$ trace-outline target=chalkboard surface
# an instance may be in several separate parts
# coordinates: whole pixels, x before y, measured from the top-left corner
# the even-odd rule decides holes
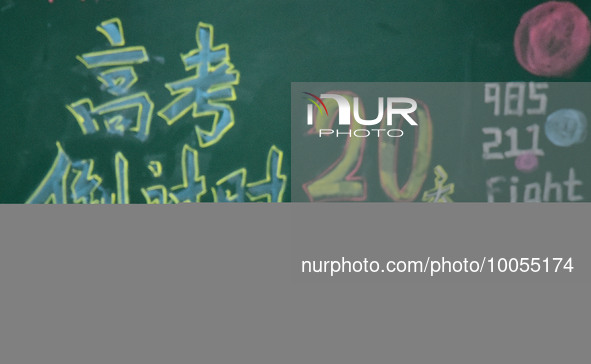
[[[550,77],[529,60],[517,57],[513,41],[522,16],[542,1],[490,1],[446,0],[404,1],[308,1],[84,0],[0,0],[0,110],[4,111],[0,123],[0,203],[49,202],[93,202],[170,203],[188,201],[291,201],[290,82],[508,82],[591,81],[591,66],[587,57],[581,59],[577,68]],[[487,200],[481,181],[473,184],[466,168],[446,170],[464,190],[461,200]],[[560,170],[560,181],[568,180],[568,169],[561,155],[544,156],[547,170]],[[460,143],[482,154],[483,137],[466,136],[449,144]],[[480,177],[505,176],[508,189],[515,165],[507,165],[496,171],[483,171]],[[589,143],[579,145],[578,165],[589,159]],[[591,2],[573,1],[583,14],[591,14]],[[441,148],[437,152],[455,159],[456,148]],[[589,173],[577,168],[577,178]],[[420,196],[431,187],[431,182],[420,191]]]

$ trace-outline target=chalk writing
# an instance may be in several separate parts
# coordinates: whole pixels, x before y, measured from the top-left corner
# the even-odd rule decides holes
[[[218,180],[211,190],[214,202],[248,202],[253,201],[282,202],[287,182],[287,177],[281,173],[283,158],[283,152],[275,146],[271,146],[268,154],[265,179],[258,181],[247,183],[247,168],[241,168]],[[196,202],[201,202],[201,197],[207,194],[206,177],[201,175],[199,171],[198,151],[185,144],[182,153],[182,183],[170,188],[161,184],[142,188],[141,191],[147,204],[158,204]]]
[[[57,146],[58,152],[53,164],[43,180],[27,202],[32,204],[47,203],[72,204],[130,204],[129,193],[128,161],[121,152],[116,153],[114,161],[116,180],[116,192],[111,192],[103,186],[103,178],[94,173],[94,160],[72,160],[58,141]],[[246,202],[251,201],[282,202],[286,187],[287,177],[281,173],[283,154],[276,146],[272,146],[268,154],[266,170],[266,176],[263,180],[247,183],[247,170],[243,168],[233,172],[218,181],[211,189],[215,202]],[[203,195],[207,192],[206,178],[199,173],[198,151],[185,144],[182,151],[182,180],[180,184],[169,188],[163,185],[155,185],[140,189],[147,204],[170,204],[200,202]]]
[[[577,187],[582,186],[583,182],[576,177],[575,167],[570,167],[564,180],[556,180],[557,172],[545,171],[543,175],[543,182],[535,181],[535,174],[529,177],[496,175],[487,178],[485,183],[488,202],[508,201],[513,202],[559,202],[566,201],[571,202],[580,201],[584,199],[577,191]],[[540,158],[545,157],[546,153],[540,148],[540,126],[537,122],[524,128],[531,134],[531,143],[525,148],[521,145],[519,137],[522,126],[518,127],[512,126],[506,129],[498,127],[482,127],[482,135],[489,135],[493,137],[482,144],[482,159],[488,162],[498,164],[507,159],[515,158],[514,165],[518,172],[531,173],[537,170],[540,164]],[[561,109],[549,115],[544,126],[546,135],[554,145],[565,147],[581,142],[585,139],[587,122],[584,114],[578,110],[568,109]],[[505,110],[502,116],[520,117],[524,114],[541,117],[546,113],[546,106],[549,100],[545,93],[536,91],[549,89],[549,84],[529,82],[529,101],[538,103],[534,109],[525,109],[525,83],[512,82],[504,85],[505,90],[514,89],[518,92],[506,91],[504,96]],[[484,102],[494,104],[493,115],[497,116],[501,115],[501,104],[500,91],[504,86],[497,83],[486,83],[484,87]],[[503,148],[503,141],[508,139],[509,145]],[[511,102],[513,106],[507,107]]]
[[[421,190],[427,174],[431,158],[432,136],[432,122],[427,106],[423,103],[417,100],[417,108],[410,118],[419,122],[416,131],[414,152],[412,158],[412,169],[406,183],[400,188],[398,182],[398,161],[399,139],[404,134],[402,130],[404,120],[400,115],[396,115],[399,133],[394,137],[385,131],[389,124],[386,118],[381,118],[380,129],[371,129],[378,132],[378,149],[379,179],[383,191],[394,201],[414,201]],[[336,135],[347,134],[347,141],[340,157],[326,170],[314,179],[306,183],[302,186],[310,201],[365,201],[367,197],[367,182],[365,177],[356,175],[363,161],[366,139],[372,133],[362,124],[356,122],[349,124],[349,130],[346,134],[337,130]],[[318,107],[314,116],[312,134],[317,134],[320,130],[331,129],[339,111],[337,101],[328,98],[325,102],[327,110]],[[364,119],[366,114],[364,104],[352,91],[331,91],[327,93],[342,96],[350,105],[356,103],[357,108],[349,108],[349,112],[354,113],[353,109],[358,110],[360,119]]]
[[[211,187],[215,202],[238,202],[253,201],[282,202],[286,186],[287,177],[281,173],[283,158],[283,152],[273,145],[268,152],[266,167],[266,178],[257,182],[246,183],[247,177],[247,172],[245,167],[231,173],[225,177],[217,181],[215,187]]]
[[[509,183],[507,183],[507,178],[503,176],[494,176],[486,180],[487,192],[487,202],[498,202],[497,196],[501,195],[506,198],[503,188],[509,184],[509,202],[574,202],[583,200],[583,196],[576,193],[576,188],[584,183],[580,180],[576,179],[576,173],[574,168],[570,168],[568,172],[568,177],[563,181],[556,181],[552,172],[545,172],[544,183],[534,182],[529,183],[524,186],[519,186],[520,180],[516,175],[509,178]],[[519,190],[524,191],[519,194]],[[562,187],[564,184],[565,190]]]
[[[212,190],[214,197],[214,202],[245,202],[246,168],[241,168],[229,174],[216,182],[216,186]]]
[[[433,131],[432,120],[427,105],[421,101],[417,101],[418,107],[415,114],[418,115],[418,127],[415,131],[418,135],[415,136],[415,144],[412,159],[412,166],[410,174],[405,184],[399,188],[398,175],[398,160],[400,139],[396,138],[394,142],[389,138],[380,137],[379,142],[379,173],[381,185],[386,194],[395,201],[414,201],[422,188],[427,175],[431,159],[432,149]],[[403,127],[403,120],[400,118],[398,129]]]
[[[325,201],[329,200],[354,201],[364,201],[366,198],[366,182],[364,177],[359,176],[355,176],[363,160],[363,154],[365,147],[365,138],[353,138],[349,135],[343,152],[339,158],[326,170],[315,179],[303,185],[303,188],[311,201]],[[317,132],[322,129],[327,129],[331,128],[339,111],[337,102],[332,99],[328,99],[324,102],[327,109],[327,113],[322,113],[319,107],[314,122],[313,129]],[[357,95],[349,91],[331,91],[327,94],[336,94],[345,97],[350,104]],[[351,123],[349,130],[354,132],[360,129],[365,129],[365,126],[358,123]],[[359,102],[359,108],[361,112],[361,117],[365,118],[365,108],[361,99]]]
[[[544,151],[539,148],[539,125],[533,124],[526,127],[526,131],[532,134],[531,148],[523,150],[518,148],[518,130],[516,127],[512,127],[505,131],[504,135],[510,138],[509,149],[503,152],[499,151],[493,151],[493,148],[501,147],[503,136],[503,134],[501,129],[497,127],[488,127],[482,128],[483,135],[493,135],[493,139],[494,140],[482,143],[483,154],[482,155],[484,160],[501,160],[507,158],[512,158],[517,157],[523,154],[532,154],[538,156],[544,156]]]
[[[501,108],[503,108],[503,116],[513,115],[517,116],[530,115],[542,115],[546,113],[547,101],[547,95],[539,90],[549,89],[548,83],[542,82],[530,82],[527,84],[524,82],[510,82],[505,85],[505,89],[504,94],[501,90],[503,86],[499,83],[486,83],[484,91],[484,103],[493,103],[494,109],[494,115],[497,116],[501,115]],[[528,106],[532,106],[525,109],[526,99],[526,84],[528,91]],[[532,107],[536,104],[537,103],[536,107]]]
[[[197,31],[197,49],[181,56],[187,70],[195,70],[196,75],[179,81],[165,84],[175,99],[160,111],[159,115],[172,125],[191,109],[194,117],[214,116],[211,131],[196,125],[197,142],[193,141],[183,145],[180,155],[181,181],[154,183],[150,181],[141,184],[138,192],[148,204],[199,203],[208,192],[214,202],[283,202],[288,177],[282,173],[283,151],[273,144],[268,151],[264,178],[248,181],[246,168],[240,168],[219,179],[215,184],[208,185],[206,177],[200,169],[199,152],[192,144],[198,144],[201,149],[215,144],[234,124],[233,110],[224,101],[235,100],[234,85],[238,84],[239,74],[230,62],[228,45],[213,46],[213,26],[200,22]],[[148,56],[144,46],[126,46],[122,23],[117,17],[103,22],[95,28],[109,41],[111,49],[82,54],[76,58],[87,68],[95,72],[103,90],[119,98],[95,107],[90,99],[85,98],[66,106],[76,119],[84,135],[93,134],[104,128],[107,133],[120,136],[131,133],[143,143],[148,139],[154,106],[147,92],[140,92],[128,95],[138,80],[134,66],[148,61]],[[115,186],[113,191],[106,188],[102,177],[95,173],[95,159],[73,159],[66,152],[59,141],[57,144],[57,154],[52,165],[40,184],[28,199],[27,203],[130,204],[130,188],[129,162],[122,152],[116,152],[113,159]],[[145,166],[150,172],[149,176],[161,182],[166,166],[159,160],[149,160]],[[130,111],[136,111],[132,118]]]
[[[283,152],[275,146],[272,146],[268,153],[266,165],[266,177],[265,179],[247,184],[247,196],[253,201],[265,200],[267,202],[280,202],[285,191],[287,178],[285,175],[281,174],[283,158]]]
[[[74,116],[84,135],[98,132],[101,127],[101,120],[107,133],[122,136],[129,131],[139,140],[145,141],[149,135],[154,105],[148,94],[144,92],[127,95],[130,89],[137,81],[137,76],[132,65],[147,62],[148,58],[146,50],[143,46],[121,47],[125,45],[123,29],[120,19],[114,18],[103,22],[95,29],[105,36],[113,48],[108,50],[88,53],[76,57],[87,69],[98,69],[98,79],[110,94],[121,97],[96,107],[90,99],[86,98],[65,106]],[[105,68],[105,67],[119,66],[114,68]]]
[[[155,178],[157,178],[161,176],[162,174],[162,163],[158,161],[150,161],[148,165],[148,168]]]
[[[98,204],[129,203],[127,172],[127,161],[121,152],[116,154],[115,162],[117,192],[111,192],[102,186],[103,179],[98,175],[94,174],[94,160],[72,160],[64,150],[59,141],[57,144],[58,152],[53,164],[41,183],[26,203],[33,204],[47,203],[62,204],[74,203],[79,204]]]
[[[433,202],[437,203],[446,202],[453,202],[450,196],[454,193],[455,187],[454,183],[446,184],[448,179],[448,175],[444,168],[440,165],[437,165],[434,169],[435,177],[434,181],[435,187],[431,189],[424,192],[422,199],[422,201],[427,202]]]
[[[231,101],[236,99],[235,91],[233,85],[239,84],[239,73],[230,61],[228,44],[224,44],[213,47],[213,26],[200,22],[197,30],[196,37],[198,48],[180,56],[182,57],[186,71],[195,70],[196,76],[165,84],[167,88],[173,96],[178,95],[175,99],[157,113],[171,126],[190,110],[195,118],[212,115],[215,117],[210,131],[199,126],[195,128],[200,147],[207,147],[216,143],[234,124],[234,117],[233,110],[223,101]]]

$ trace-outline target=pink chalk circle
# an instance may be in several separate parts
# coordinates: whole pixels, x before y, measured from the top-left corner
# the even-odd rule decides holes
[[[514,35],[514,50],[519,64],[529,72],[535,75],[549,77],[567,76],[575,70],[587,56],[591,42],[591,26],[588,18],[574,3],[566,2],[549,1],[536,6],[523,15]]]
[[[538,159],[536,155],[532,153],[525,153],[516,157],[515,161],[515,165],[516,169],[522,172],[526,172],[527,173],[532,172],[537,169],[539,163]]]

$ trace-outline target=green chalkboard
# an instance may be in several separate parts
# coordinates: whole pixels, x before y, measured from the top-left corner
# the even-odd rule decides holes
[[[188,201],[290,201],[299,187],[291,184],[291,82],[548,82],[552,81],[585,82],[591,80],[591,65],[585,57],[575,69],[551,77],[536,70],[535,65],[517,59],[514,46],[515,32],[523,15],[542,1],[520,2],[452,0],[398,1],[316,1],[84,0],[0,0],[0,160],[0,203],[51,202],[92,202],[169,203]],[[514,165],[504,166],[494,173],[480,170],[476,183],[467,164],[458,164],[445,170],[463,190],[459,200],[487,200],[481,179],[496,173],[510,178]],[[482,154],[483,137],[465,133],[459,141],[444,133],[434,137],[439,144],[437,153],[449,160],[457,157],[457,142]],[[563,156],[555,154],[543,157],[549,170],[564,168]],[[585,1],[574,1],[583,14],[591,15],[591,4]],[[577,164],[583,165],[589,150],[588,143],[581,146]],[[426,184],[419,194],[431,187]]]

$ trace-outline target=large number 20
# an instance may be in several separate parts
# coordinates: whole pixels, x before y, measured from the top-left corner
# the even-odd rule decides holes
[[[364,201],[366,198],[367,184],[365,178],[355,176],[361,164],[365,147],[365,138],[354,138],[348,137],[344,151],[338,159],[324,172],[315,179],[304,184],[303,187],[308,196],[311,201],[328,201],[332,200],[359,201]],[[338,106],[335,100],[330,99],[325,101],[328,113],[324,114],[318,110],[315,116],[314,128],[317,132],[321,129],[331,129],[338,114]],[[350,104],[353,104],[353,98],[358,96],[350,91],[331,91],[330,94],[338,94],[344,96]],[[365,129],[365,127],[353,121],[350,126],[350,132],[353,133],[358,129]],[[359,104],[360,117],[365,119],[365,109],[361,100]],[[350,112],[353,113],[352,107]]]
[[[418,116],[418,128],[415,132],[415,141],[412,168],[407,182],[400,188],[398,182],[398,170],[399,138],[392,138],[380,133],[378,158],[380,183],[385,193],[395,201],[413,201],[421,190],[427,175],[431,157],[432,135],[432,122],[427,105],[417,100],[418,107],[413,117]],[[304,184],[303,188],[311,201],[365,201],[367,197],[367,184],[365,178],[355,175],[361,165],[365,148],[366,138],[349,136],[342,154],[328,169],[313,180]],[[332,128],[335,120],[338,115],[338,108],[335,100],[327,100],[325,103],[328,111],[327,115],[318,110],[315,116],[314,128],[317,132],[321,129]],[[330,93],[343,95],[351,104],[357,95],[348,91],[331,91]],[[362,125],[352,121],[350,128],[350,135],[355,135],[355,130],[366,128]],[[365,119],[365,107],[360,100],[360,117]],[[403,127],[404,120],[399,116],[399,129]],[[380,129],[386,128],[386,120],[382,119]]]

